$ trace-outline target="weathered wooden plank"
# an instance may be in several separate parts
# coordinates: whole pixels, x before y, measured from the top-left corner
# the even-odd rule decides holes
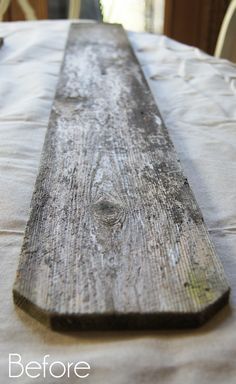
[[[13,292],[15,303],[55,329],[187,327],[199,325],[227,302],[229,289],[222,267],[214,252],[202,216],[183,173],[174,149],[138,63],[133,54],[124,31],[117,25],[91,24],[76,24],[71,27],[60,77],[42,155],[40,168],[32,200],[30,216],[26,229],[18,270]]]

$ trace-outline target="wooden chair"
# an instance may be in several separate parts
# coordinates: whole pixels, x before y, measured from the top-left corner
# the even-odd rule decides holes
[[[27,20],[44,19],[48,19],[48,0],[0,0],[0,21],[10,21]]]
[[[48,17],[48,0],[0,0],[0,21],[13,21],[24,20],[47,19]],[[85,18],[89,19],[102,20],[102,16],[98,0],[69,0],[68,2],[69,6],[68,11],[68,18],[71,19]]]
[[[68,18],[71,19],[76,19],[80,18],[85,19],[91,19],[99,21],[102,21],[102,13],[100,7],[100,2],[97,0],[70,0],[69,3],[69,7]]]
[[[81,1],[79,0],[70,0],[69,4],[69,8],[68,17],[70,19],[74,19],[79,18],[80,14]]]
[[[236,0],[231,0],[231,2],[229,6],[223,21],[217,42],[215,52],[215,56],[225,58],[234,62],[236,62]]]

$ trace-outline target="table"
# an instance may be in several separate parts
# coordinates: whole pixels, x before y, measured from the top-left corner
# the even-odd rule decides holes
[[[140,62],[177,150],[186,174],[202,211],[218,254],[223,264],[232,289],[230,306],[226,307],[204,326],[196,330],[141,332],[96,332],[61,334],[49,330],[14,306],[12,300],[12,288],[35,179],[37,174],[41,151],[57,80],[70,20],[8,23],[1,23],[0,36],[6,38],[0,52],[0,243],[1,255],[0,290],[1,300],[0,323],[1,336],[0,353],[0,367],[2,382],[11,382],[8,376],[8,353],[19,353],[24,361],[41,360],[45,354],[50,354],[50,359],[65,362],[83,360],[89,362],[91,371],[86,383],[107,384],[160,383],[164,384],[193,383],[207,384],[212,383],[235,383],[236,367],[236,203],[236,66],[229,62],[211,57],[195,48],[186,46],[162,36],[130,32],[129,37]],[[17,382],[27,383],[33,380],[23,376]],[[48,378],[43,382],[54,383],[56,379]],[[71,378],[63,382],[75,383],[75,378]]]

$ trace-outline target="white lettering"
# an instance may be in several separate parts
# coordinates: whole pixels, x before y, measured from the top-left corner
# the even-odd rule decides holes
[[[28,377],[33,378],[38,378],[40,375],[40,373],[38,373],[34,375],[31,372],[31,374],[27,371],[32,370],[40,370],[42,369],[41,364],[36,361],[30,361],[25,367],[25,372]]]
[[[21,363],[21,356],[18,354],[9,354],[9,377],[12,378],[21,377],[24,372],[24,368],[22,364]],[[12,365],[14,364],[19,366],[21,370],[20,374],[16,375],[12,375]],[[18,360],[16,361],[12,361],[12,358],[13,356],[18,357]]]
[[[47,354],[48,355],[44,355],[43,360],[43,378],[46,378],[46,365],[48,365],[48,362],[46,362],[46,358],[51,356]]]
[[[49,376],[56,378],[61,378],[65,376],[69,378],[72,376],[77,377],[81,379],[87,378],[90,374],[90,365],[85,361],[70,362],[64,363],[58,360],[51,362],[49,361],[50,355],[44,355],[41,361],[30,361],[25,364],[23,364],[22,358],[20,354],[15,353],[11,353],[9,356],[9,378],[19,378],[24,374],[28,377],[33,379],[41,377],[45,378]]]
[[[78,375],[77,370],[90,370],[90,366],[87,362],[83,361],[79,361],[81,362],[77,362],[74,367],[74,372],[77,377],[81,378],[85,378],[89,376],[89,373],[83,374],[84,375],[80,374],[79,373]]]
[[[64,364],[63,363],[59,361],[56,361],[52,363],[49,367],[49,371],[51,376],[55,378],[60,378],[64,376],[66,372],[66,368]],[[52,367],[56,365],[59,365],[63,367],[63,373],[59,375],[56,375],[56,374],[52,372]]]

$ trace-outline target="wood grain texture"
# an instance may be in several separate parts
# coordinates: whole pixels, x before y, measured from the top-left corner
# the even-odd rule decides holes
[[[29,220],[27,225],[13,293],[16,304],[54,329],[89,329],[183,327],[197,326],[205,321],[228,300],[229,289],[223,270],[210,241],[202,216],[183,173],[173,146],[143,75],[122,28],[117,25],[95,24],[73,24],[70,29],[65,55],[42,154],[40,168],[32,200]]]

